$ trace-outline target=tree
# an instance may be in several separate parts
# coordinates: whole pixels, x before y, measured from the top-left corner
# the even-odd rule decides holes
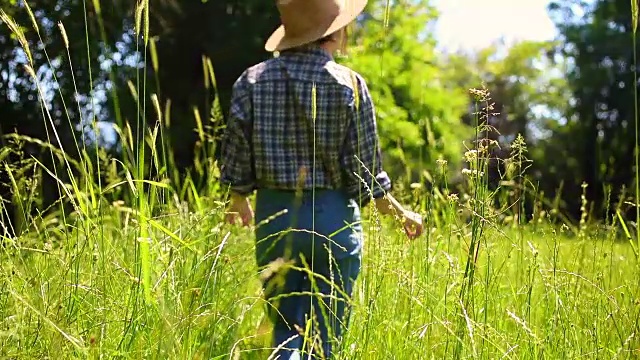
[[[223,112],[228,107],[231,85],[244,68],[270,56],[262,49],[264,40],[276,26],[278,19],[275,6],[259,1],[238,1],[180,2],[173,0],[151,0],[149,14],[150,36],[154,38],[155,53],[145,46],[140,33],[135,33],[136,17],[144,2],[118,0],[106,3],[100,0],[84,1],[80,0],[30,1],[30,13],[24,1],[2,0],[0,6],[18,27],[9,28],[8,23],[1,26],[7,30],[0,34],[0,54],[4,60],[0,66],[0,132],[4,146],[10,133],[51,142],[55,148],[62,149],[71,157],[80,156],[77,150],[96,143],[94,121],[117,124],[122,129],[129,126],[134,134],[144,134],[155,125],[157,117],[150,105],[140,117],[138,111],[146,104],[152,104],[152,95],[156,94],[164,107],[170,100],[172,123],[162,134],[167,136],[177,175],[174,179],[179,182],[193,168],[194,150],[197,144],[195,108],[201,117],[206,128],[213,116],[210,110],[214,101],[221,105]],[[26,60],[22,47],[30,49],[33,56],[32,66],[46,90],[42,99],[48,106],[61,142],[52,140],[50,124],[42,115],[35,85],[24,67]],[[49,169],[54,169],[50,154],[39,145],[29,144],[23,157],[34,155]],[[215,76],[216,89],[204,87],[205,75],[203,57],[212,59]],[[20,160],[17,151],[8,157],[3,155],[4,164],[13,164]],[[56,188],[56,182],[49,178],[41,188],[45,193]],[[13,195],[9,187],[0,188],[2,198],[8,203]],[[61,195],[55,191],[47,195],[45,203],[52,203]],[[21,43],[16,40],[15,30],[25,32],[25,41]],[[135,136],[133,148],[141,144],[142,136]],[[4,171],[1,184],[9,184]],[[63,37],[59,22],[67,29]],[[132,95],[130,82],[135,90]]]
[[[90,124],[92,119],[89,111],[92,91],[91,83],[100,83],[105,74],[96,61],[90,63],[87,52],[98,56],[101,52],[100,41],[86,41],[85,29],[90,31],[95,19],[95,12],[87,12],[87,22],[81,0],[39,1],[25,1],[1,0],[0,7],[3,11],[0,27],[4,29],[0,34],[0,56],[3,60],[0,66],[0,143],[3,149],[0,193],[6,213],[0,215],[3,221],[16,217],[13,213],[15,192],[10,180],[10,171],[15,171],[21,181],[42,174],[40,191],[42,195],[41,209],[45,209],[61,196],[55,179],[41,169],[25,162],[33,157],[63,180],[69,175],[56,156],[35,141],[25,141],[25,137],[42,141],[58,149],[63,149],[69,158],[78,158],[80,149],[88,145],[88,137],[83,124]],[[40,93],[36,85],[40,85]]]
[[[548,6],[560,32],[564,44],[556,49],[558,53],[572,63],[566,76],[572,90],[573,101],[566,115],[567,123],[554,129],[554,146],[563,156],[554,159],[561,166],[574,169],[575,178],[565,177],[566,200],[570,208],[577,212],[580,206],[581,181],[585,181],[587,198],[594,205],[595,215],[601,217],[607,204],[606,185],[614,191],[611,198],[614,202],[624,187],[632,187],[636,171],[633,165],[635,141],[638,135],[634,130],[635,123],[634,104],[638,101],[633,90],[637,83],[634,74],[631,2],[627,0],[600,0],[593,2],[568,0],[554,2]]]
[[[210,126],[214,120],[210,109],[216,101],[221,107],[222,115],[226,113],[229,104],[231,86],[244,69],[269,57],[263,49],[265,39],[278,24],[277,10],[273,3],[254,0],[197,1],[183,2],[172,0],[150,1],[150,36],[155,41],[155,54],[148,49],[146,60],[147,82],[147,101],[151,102],[150,95],[156,93],[162,106],[170,102],[170,125],[164,130],[181,177],[191,170],[195,156],[194,150],[198,141],[196,111],[201,118],[204,127]],[[123,108],[123,117],[135,123],[137,116],[137,104],[132,101],[127,85],[121,83],[119,97],[129,100]],[[215,77],[210,79],[205,58],[211,59]],[[147,125],[155,126],[156,115],[150,111],[146,119]],[[135,10],[135,3],[130,1],[120,1],[130,6],[129,14]],[[133,37],[133,23],[125,31]],[[206,81],[216,84],[215,88],[207,87]]]
[[[466,106],[464,92],[455,87],[448,86],[435,49],[435,39],[425,32],[438,15],[428,1],[396,1],[389,7],[386,0],[371,2],[365,14],[354,30],[354,44],[345,63],[363,75],[367,82],[376,106],[382,146],[385,156],[385,165],[397,176],[411,169],[408,180],[416,181],[425,169],[437,169],[436,161],[440,158],[447,160],[453,165],[459,164],[463,150],[461,141],[470,134],[469,128],[460,123],[460,117]]]
[[[552,42],[522,41],[507,47],[498,43],[479,51],[475,54],[461,53],[452,54],[447,57],[449,79],[462,88],[479,88],[484,86],[490,93],[490,101],[494,105],[487,123],[496,130],[488,135],[498,142],[502,150],[495,155],[503,159],[508,156],[510,145],[519,134],[532,146],[544,139],[551,123],[557,121],[565,109],[570,94],[560,66],[548,61],[547,55],[556,45]],[[463,121],[468,124],[473,124],[474,112],[482,111],[483,104],[478,104],[475,96],[469,92],[470,111],[463,115]]]

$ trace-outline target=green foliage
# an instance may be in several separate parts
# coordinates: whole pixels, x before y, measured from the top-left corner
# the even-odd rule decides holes
[[[568,152],[563,148],[571,139],[560,136],[556,130],[564,126],[563,122],[570,105],[571,89],[564,74],[567,68],[567,62],[548,56],[558,44],[554,42],[521,41],[507,48],[501,44],[495,44],[472,54],[460,53],[447,56],[447,76],[450,82],[464,88],[483,87],[490,98],[486,104],[478,104],[474,95],[470,93],[469,102],[473,110],[487,113],[483,118],[491,128],[485,135],[500,145],[492,151],[494,159],[488,168],[491,188],[503,190],[504,196],[499,196],[501,207],[510,208],[514,205],[508,198],[523,197],[518,214],[532,214],[536,202],[554,196],[563,179],[577,176],[575,161],[568,163],[581,155]],[[525,141],[529,150],[521,166],[524,171],[519,179],[509,177],[510,168],[514,165],[509,159],[515,149],[513,145],[520,136]],[[473,123],[473,112],[464,115],[464,123]],[[579,198],[579,193],[569,192],[564,196]],[[562,211],[566,210],[565,204],[558,204]],[[507,175],[505,180],[502,175]]]
[[[636,147],[631,123],[635,123],[633,86],[634,52],[630,37],[637,23],[635,2],[624,0],[600,0],[590,3],[574,0],[553,2],[549,9],[562,35],[555,43],[522,42],[507,50],[495,45],[474,54],[443,56],[436,51],[436,43],[429,31],[438,17],[431,1],[371,1],[354,32],[349,56],[341,61],[363,74],[374,96],[386,166],[394,178],[412,181],[437,177],[439,158],[446,160],[451,174],[458,184],[464,145],[471,146],[475,99],[468,89],[487,86],[496,113],[486,120],[499,131],[491,135],[504,148],[495,154],[498,160],[508,157],[510,143],[521,133],[529,145],[531,159],[530,178],[549,199],[559,196],[563,207],[578,219],[582,180],[589,183],[587,196],[594,205],[594,216],[604,218],[607,199],[604,188],[620,189],[633,185],[637,166],[626,166]],[[107,137],[95,137],[99,121],[117,123],[119,134],[118,159],[127,164],[144,153],[147,176],[161,178],[165,173],[177,189],[189,183],[202,192],[215,177],[213,161],[203,157],[215,157],[215,139],[228,107],[231,85],[245,68],[270,56],[262,48],[265,39],[279,22],[274,4],[255,0],[193,1],[160,0],[150,2],[151,11],[138,13],[140,1],[100,1],[62,0],[29,2],[31,12],[21,1],[1,0],[0,6],[16,24],[13,31],[0,32],[1,72],[12,75],[0,79],[0,145],[6,146],[7,134],[25,135],[64,150],[70,159],[78,159],[91,143],[105,144]],[[12,164],[33,156],[52,170],[56,162],[34,142],[4,161]],[[32,55],[34,71],[46,89],[43,100],[54,120],[42,119],[42,105],[31,77],[23,65],[26,47]],[[55,203],[61,194],[52,176],[44,176],[40,184],[45,208]],[[12,198],[7,174],[0,174],[0,198]],[[141,37],[133,31],[143,16],[149,36]],[[492,184],[499,178],[500,164],[491,164]],[[153,144],[143,138],[151,132]],[[57,22],[66,29],[64,38]],[[139,144],[146,144],[146,151],[140,151]]]
[[[565,157],[554,157],[555,168],[569,167],[576,169],[575,176],[570,176],[559,173],[557,180],[544,185],[546,191],[562,182],[564,191],[577,195],[584,181],[588,184],[586,197],[594,203],[593,215],[601,218],[605,215],[610,218],[611,214],[607,213],[608,198],[615,200],[624,196],[626,189],[634,186],[637,170],[631,162],[635,155],[636,141],[638,134],[634,129],[636,121],[637,83],[634,68],[635,48],[638,41],[633,35],[635,17],[630,0],[600,0],[588,4],[580,1],[567,0],[552,2],[548,7],[559,29],[562,41],[556,49],[556,53],[566,58],[572,66],[567,68],[565,76],[570,87],[572,100],[566,115],[566,125],[554,129],[555,142],[552,146],[560,150]],[[579,197],[562,196],[572,209],[579,207]],[[623,212],[636,217],[636,212],[627,207]],[[613,189],[609,195],[606,188]]]
[[[436,169],[436,160],[442,158],[454,165],[460,165],[462,150],[462,140],[471,135],[470,128],[461,125],[460,118],[466,106],[464,93],[459,89],[448,88],[435,49],[435,42],[429,34],[423,33],[436,18],[436,13],[428,1],[400,1],[387,8],[387,1],[375,1],[369,6],[367,15],[353,35],[354,46],[349,50],[348,58],[344,62],[363,75],[367,82],[376,105],[382,145],[388,167],[393,174],[402,175],[407,167],[415,172],[412,176],[421,176],[424,169]]]
[[[570,94],[568,86],[562,74],[562,64],[550,62],[546,56],[557,45],[553,42],[543,42],[523,41],[514,44],[508,48],[497,44],[481,50],[473,54],[453,54],[447,57],[448,63],[447,72],[449,80],[463,88],[485,86],[490,93],[491,99],[494,104],[494,112],[490,124],[495,127],[503,138],[509,139],[502,145],[506,145],[520,133],[527,141],[533,143],[545,136],[544,132],[566,112],[567,104]],[[470,102],[475,101],[471,97]]]

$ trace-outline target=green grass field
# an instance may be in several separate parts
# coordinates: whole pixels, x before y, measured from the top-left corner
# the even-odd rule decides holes
[[[253,252],[252,232],[222,225],[222,208],[201,198],[207,205],[201,212],[192,212],[177,204],[152,220],[139,217],[122,203],[104,206],[95,217],[74,216],[53,222],[16,240],[5,239],[0,264],[0,358],[17,359],[118,358],[227,359],[268,359],[268,324],[265,320]],[[595,231],[570,235],[567,227],[557,231],[546,225],[502,228],[487,226],[477,240],[480,248],[473,283],[465,275],[473,229],[460,221],[426,225],[431,229],[418,240],[408,241],[393,222],[386,220],[378,225],[368,223],[363,272],[356,285],[352,323],[341,359],[435,359],[450,358],[509,359],[630,358],[638,355],[638,264],[631,245]],[[148,274],[149,291],[145,300],[144,272]],[[142,255],[143,243],[148,244],[148,254]]]

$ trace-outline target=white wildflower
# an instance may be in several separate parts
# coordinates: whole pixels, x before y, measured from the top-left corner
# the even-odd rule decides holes
[[[471,162],[477,159],[478,152],[476,151],[478,150],[470,150],[466,152],[465,152],[464,156],[466,161],[469,162]]]

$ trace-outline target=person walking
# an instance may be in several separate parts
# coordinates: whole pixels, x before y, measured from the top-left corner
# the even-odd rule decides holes
[[[220,163],[220,183],[231,193],[225,221],[235,224],[239,221],[245,226],[255,225],[255,257],[262,274],[261,279],[269,317],[273,323],[273,347],[278,359],[329,358],[337,352],[349,318],[349,305],[354,283],[360,272],[364,237],[360,209],[373,201],[378,212],[400,218],[408,238],[417,238],[423,231],[421,216],[404,208],[390,193],[392,181],[383,169],[374,106],[365,80],[357,72],[334,61],[333,54],[345,48],[348,27],[364,10],[368,0],[279,0],[277,5],[282,25],[266,40],[265,49],[279,55],[246,69],[233,85],[229,119],[223,136]],[[248,197],[255,192],[255,214]]]

